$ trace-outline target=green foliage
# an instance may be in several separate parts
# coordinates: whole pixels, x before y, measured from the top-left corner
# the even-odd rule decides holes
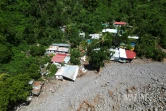
[[[92,50],[91,55],[89,55],[89,59],[90,59],[89,61],[90,65],[93,65],[91,66],[97,69],[99,69],[99,68],[104,66],[104,60],[108,60],[108,59],[110,55],[109,56],[109,51],[106,49],[101,48],[100,50]]]
[[[56,65],[52,64],[49,65],[51,66],[48,66],[50,74],[49,72],[48,77],[53,77],[57,71],[58,69]]]
[[[0,109],[3,111],[5,111],[11,109],[16,105],[26,100],[26,99],[30,92],[31,88],[29,84],[28,83],[30,79],[27,75],[19,74],[19,75],[11,77],[10,77],[6,79],[2,82],[0,82]]]
[[[123,21],[127,22],[129,27],[122,27],[118,30],[124,30],[126,34],[122,34],[122,36],[116,35],[108,35],[110,34],[103,35],[100,40],[96,40],[92,41],[91,45],[81,44],[84,50],[88,46],[87,53],[90,59],[90,63],[97,68],[103,65],[103,61],[108,57],[103,57],[107,51],[110,46],[118,46],[122,42],[129,45],[130,41],[127,38],[128,35],[137,35],[141,38],[137,42],[135,50],[138,56],[143,57],[151,58],[158,61],[162,61],[164,57],[164,53],[157,48],[157,43],[164,48],[166,48],[166,21],[165,23],[166,15],[166,6],[165,8],[166,1],[164,0],[105,0],[106,1],[98,0],[53,0],[55,1],[45,0],[40,1],[32,0],[25,1],[15,0],[1,0],[0,5],[1,8],[0,13],[0,70],[1,73],[6,73],[12,77],[12,76],[20,74],[24,74],[28,75],[32,78],[39,78],[39,66],[49,61],[49,58],[45,57],[41,57],[44,53],[47,46],[54,42],[70,43],[72,48],[78,48],[78,47],[83,39],[78,36],[80,30],[81,30],[87,33],[96,33],[100,32],[102,28],[101,23],[108,23],[112,29],[112,23],[115,21]],[[0,99],[4,101],[3,107],[0,106],[1,110],[7,110],[6,108],[10,102],[12,104],[9,100],[11,97],[5,89],[1,94],[6,94],[6,96],[0,98]],[[78,50],[74,49],[71,53],[71,64],[79,64],[79,59],[80,55]],[[65,24],[66,28],[64,32],[61,31],[59,27],[64,26]],[[94,49],[99,47],[102,49],[99,51],[94,51]],[[50,68],[53,75],[55,71],[51,68]],[[41,44],[37,47],[36,44]],[[5,78],[4,81],[9,80]],[[55,67],[51,65],[50,67]],[[130,49],[129,47],[126,48]]]
[[[40,71],[39,65],[33,63],[31,64],[30,65],[28,69],[27,69],[25,73],[31,78],[34,79],[38,79],[40,76],[39,70]]]
[[[45,51],[44,47],[42,46],[31,46],[30,50],[30,54],[33,56],[40,56],[44,55]]]
[[[50,62],[51,57],[44,55],[46,56],[43,56],[39,61],[40,66],[41,65],[46,64]]]
[[[154,60],[158,61],[162,61],[165,56],[164,52],[163,52],[159,49],[156,48],[156,38],[151,35],[146,35],[148,34],[144,35],[145,36],[141,37],[139,41],[136,45],[135,51],[136,51],[138,56],[143,57],[152,58]]]
[[[0,44],[0,63],[5,63],[10,61],[12,57],[12,52],[10,48],[2,44]]]
[[[128,45],[127,43],[126,50],[131,50],[132,48],[132,47],[129,43]]]
[[[75,65],[79,65],[80,63],[79,56],[80,58],[80,53],[78,49],[72,49],[71,51],[71,55],[70,62]]]
[[[71,56],[70,61],[73,65],[79,65],[80,63],[80,62],[79,58],[75,58],[74,56]]]
[[[166,49],[166,37],[163,37],[160,42],[161,46],[165,49]]]

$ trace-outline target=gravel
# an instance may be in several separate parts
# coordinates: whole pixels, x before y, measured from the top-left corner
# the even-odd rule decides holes
[[[112,110],[119,111],[150,110],[154,110],[161,109],[161,111],[165,109],[166,103],[166,63],[162,62],[161,63],[157,62],[142,62],[144,61],[139,62],[136,60],[132,63],[116,63],[112,62],[107,64],[100,73],[95,73],[94,71],[90,71],[85,75],[81,77],[77,78],[75,82],[67,81],[61,81],[55,80],[46,84],[42,92],[39,97],[35,97],[29,105],[21,108],[21,111],[80,111],[86,111],[84,110],[93,111],[110,111]],[[157,99],[153,98],[147,100],[147,97],[152,97],[158,94]],[[161,91],[157,91],[161,89]],[[157,103],[161,103],[160,105]]]

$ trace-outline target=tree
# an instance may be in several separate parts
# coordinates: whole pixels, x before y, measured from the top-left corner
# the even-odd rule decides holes
[[[56,65],[52,64],[47,68],[49,68],[49,72],[50,72],[48,75],[48,77],[53,77],[57,71],[58,69]]]
[[[75,65],[79,65],[80,63],[80,59],[79,61],[80,54],[79,50],[75,49],[72,49],[71,52],[71,57],[70,62]]]
[[[14,106],[19,104],[27,99],[27,97],[29,94],[31,90],[31,86],[28,83],[30,79],[27,75],[20,74],[16,76],[10,77],[6,79],[1,83],[0,84],[0,109],[3,111],[10,110],[14,108]]]
[[[104,65],[104,60],[108,60],[110,55],[109,51],[105,48],[102,48],[98,50],[92,50],[91,55],[89,55],[89,64],[93,66],[93,67],[99,71],[100,67],[103,67]]]
[[[12,57],[12,52],[10,48],[2,44],[0,44],[0,55],[1,53],[0,58],[0,63],[6,63],[10,61]]]
[[[42,46],[31,46],[30,50],[30,54],[33,56],[40,56],[44,55],[45,51],[44,47]]]
[[[31,64],[30,65],[28,69],[27,69],[25,73],[31,78],[33,79],[37,79],[40,78],[40,73],[39,72],[40,70],[39,65],[33,63]]]

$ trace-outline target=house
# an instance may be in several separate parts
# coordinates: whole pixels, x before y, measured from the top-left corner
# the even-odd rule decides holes
[[[65,47],[59,47],[57,51],[57,53],[61,53],[64,54],[62,53],[67,54],[69,52],[69,48]]]
[[[83,33],[79,33],[79,36],[84,38],[85,36],[85,32],[81,32]]]
[[[62,63],[63,63],[67,64],[70,60],[70,55],[68,54],[56,54],[56,55],[52,57],[51,62],[57,66],[59,68],[60,68]]]
[[[70,52],[69,47],[70,49],[70,44],[56,43],[54,44],[53,44],[48,48],[46,50],[46,54],[52,54],[61,53],[64,54],[62,53],[67,54]]]
[[[127,23],[125,22],[115,22],[112,24],[116,27],[126,26]]]
[[[92,38],[90,39],[98,39],[103,35],[101,34],[91,34],[88,36]]]
[[[59,69],[58,70],[55,75],[56,78],[58,79],[62,79],[66,78],[70,80],[75,81],[76,78],[78,74],[79,68],[78,66],[74,65],[68,65],[64,66]]]
[[[47,51],[45,52],[52,53],[56,53],[59,47],[60,46],[51,46],[45,50]]]
[[[129,39],[139,39],[139,36],[128,36]]]
[[[44,82],[40,81],[34,81],[32,85],[32,94],[38,96],[40,94],[42,87],[44,84]]]
[[[114,49],[110,49],[111,53],[110,54],[110,60],[117,61],[124,63],[126,62],[130,62],[134,59],[136,58],[136,53],[130,50],[126,50],[121,48],[118,49],[118,48]]]
[[[102,31],[103,33],[108,32],[108,33],[117,34],[118,32],[118,30],[116,29],[103,29]]]
[[[121,49],[120,47],[119,51],[120,57],[119,55],[120,59],[119,57],[119,62],[130,62],[134,59],[136,58],[136,53],[130,50]]]

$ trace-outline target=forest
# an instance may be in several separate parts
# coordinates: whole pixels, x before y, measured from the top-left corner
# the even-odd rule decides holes
[[[77,48],[81,45],[83,47],[87,47],[88,49],[87,55],[90,55],[90,63],[96,62],[100,62],[97,67],[104,64],[100,61],[108,58],[103,56],[103,51],[107,55],[109,54],[103,50],[112,46],[118,46],[121,42],[128,43],[127,36],[130,35],[137,35],[141,38],[137,42],[135,49],[137,56],[141,58],[143,57],[152,59],[156,61],[162,61],[166,54],[161,50],[166,48],[166,1],[164,0],[91,0],[1,0],[0,5],[0,111],[5,111],[10,110],[23,101],[25,101],[32,88],[28,85],[28,81],[32,79],[36,80],[40,79],[40,66],[48,62],[50,58],[44,55],[46,48],[53,43],[67,43],[71,44],[71,48]],[[126,21],[129,27],[122,27],[126,32],[120,37],[116,35],[118,39],[113,39],[114,37],[108,34],[105,35],[98,41],[88,47],[85,41],[89,38],[89,33],[99,33],[104,27],[100,24],[105,23],[111,24],[107,27],[113,28],[113,21]],[[79,35],[79,32],[86,32],[86,37],[82,39]],[[95,47],[101,47],[100,52],[93,52]],[[74,64],[80,62],[73,57],[72,60]],[[66,26],[65,33],[61,31],[61,27]],[[50,70],[54,68],[54,66],[50,66]],[[95,59],[96,56],[99,60]]]

